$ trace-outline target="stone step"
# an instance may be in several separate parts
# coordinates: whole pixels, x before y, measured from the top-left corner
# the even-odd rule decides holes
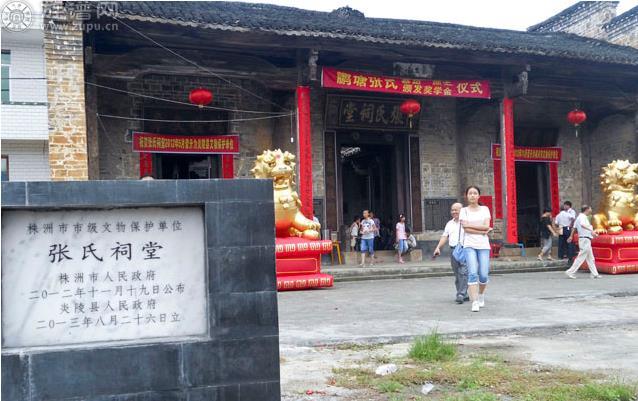
[[[388,250],[383,250],[379,251],[375,251],[375,257],[380,261],[377,263],[384,263],[393,262],[397,260],[397,252]],[[349,252],[342,252],[343,261],[345,265],[355,265],[360,263],[361,259],[361,252]],[[413,249],[410,253],[403,255],[403,259],[407,262],[423,262],[423,254],[421,249]],[[366,256],[366,259],[369,260],[369,256]]]
[[[343,265],[339,266],[325,266],[321,271],[333,276],[335,282],[372,280],[387,279],[400,279],[434,277],[449,276],[453,275],[448,259],[444,261],[429,262],[426,264],[422,263],[390,264],[376,265],[372,267],[363,267]],[[492,274],[556,271],[566,270],[568,266],[565,261],[547,261],[543,262],[530,258],[522,258],[518,260],[492,260],[490,272]]]

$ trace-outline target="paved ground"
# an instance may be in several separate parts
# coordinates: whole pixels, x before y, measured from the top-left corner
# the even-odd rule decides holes
[[[567,279],[561,272],[543,272],[500,275],[493,275],[486,297],[486,307],[478,313],[471,313],[469,304],[458,305],[453,302],[453,282],[451,277],[399,280],[383,280],[337,283],[333,289],[279,293],[280,343],[290,345],[315,345],[345,342],[400,342],[428,332],[436,327],[441,333],[475,335],[524,332],[548,328],[566,328],[638,324],[638,275],[603,276],[600,280],[590,279],[588,273],[579,273],[576,280]]]
[[[405,355],[412,337],[429,332],[434,328],[466,346],[483,348],[544,365],[558,366],[581,370],[601,371],[613,377],[638,383],[638,275],[606,276],[598,280],[590,279],[588,273],[579,273],[576,280],[567,279],[561,272],[544,272],[498,275],[493,275],[486,301],[487,306],[478,313],[471,313],[469,304],[458,305],[453,302],[453,283],[451,277],[399,280],[381,280],[337,283],[333,289],[301,292],[285,292],[279,294],[280,337],[282,362],[281,373],[283,400],[328,400],[360,399],[360,394],[329,385],[333,367],[344,367],[370,358],[371,350],[330,346],[341,343],[391,343],[372,351],[372,355]],[[310,396],[304,394],[308,389],[320,392]]]

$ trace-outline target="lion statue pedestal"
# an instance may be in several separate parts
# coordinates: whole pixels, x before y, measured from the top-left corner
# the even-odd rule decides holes
[[[613,274],[634,273],[638,273],[638,231],[623,231],[622,233],[614,235],[606,234],[600,235],[592,240],[592,247],[596,263],[597,270],[601,273]]]
[[[331,275],[321,273],[321,255],[332,252],[332,242],[328,240],[319,240],[320,225],[301,213],[301,202],[295,188],[294,176],[295,156],[288,152],[283,152],[278,149],[273,151],[267,150],[257,157],[255,167],[251,170],[256,178],[272,179],[275,210],[276,251],[276,265],[277,287],[279,291],[307,289],[333,286],[333,279]]]
[[[627,160],[617,160],[608,164],[603,170],[600,181],[603,197],[598,213],[594,215],[592,221],[594,229],[600,235],[592,240],[592,247],[598,271],[602,273],[614,274],[629,273],[638,273],[638,224],[638,197],[635,190],[638,183],[638,163],[631,163]]]

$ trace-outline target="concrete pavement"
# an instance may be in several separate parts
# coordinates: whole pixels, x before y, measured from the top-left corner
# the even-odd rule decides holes
[[[440,333],[476,336],[494,334],[531,333],[537,331],[609,326],[638,325],[638,275],[606,275],[598,280],[589,279],[589,273],[579,273],[576,280],[567,279],[562,272],[542,272],[500,275],[492,274],[486,298],[486,307],[477,313],[471,313],[469,303],[458,305],[454,303],[454,288],[451,276],[404,280],[383,280],[336,283],[333,289],[279,293],[279,306],[280,341],[282,345],[315,345],[348,342],[394,342],[407,341],[414,336],[425,334],[436,328]]]

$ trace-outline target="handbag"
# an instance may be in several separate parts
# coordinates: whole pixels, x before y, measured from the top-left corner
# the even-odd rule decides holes
[[[460,264],[462,265],[466,265],[467,261],[466,256],[463,245],[460,240],[461,234],[461,230],[462,228],[459,220],[459,234],[457,244],[453,251],[452,255],[455,260]]]

